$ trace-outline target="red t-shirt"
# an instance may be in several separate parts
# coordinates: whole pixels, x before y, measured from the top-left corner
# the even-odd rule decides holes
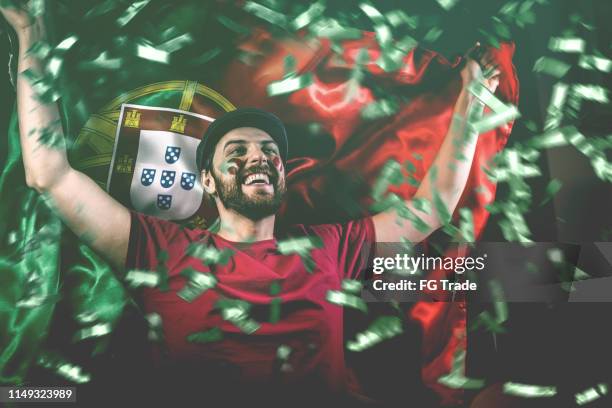
[[[157,288],[144,288],[139,293],[146,313],[156,313],[161,316],[164,340],[156,349],[157,359],[192,363],[199,360],[220,362],[238,367],[242,380],[257,382],[279,377],[278,350],[281,345],[289,346],[291,350],[282,373],[283,382],[299,382],[301,378],[315,376],[324,380],[332,390],[342,391],[346,384],[343,338],[343,308],[327,301],[325,296],[329,290],[340,290],[342,279],[361,279],[372,254],[375,237],[374,226],[370,217],[344,223],[312,226],[296,225],[270,239],[249,244],[232,242],[206,230],[181,228],[178,224],[133,212],[126,269],[157,270],[160,251],[167,251],[168,291],[163,291]],[[261,325],[253,334],[246,334],[230,321],[224,320],[220,310],[214,306],[219,299],[241,299],[252,304],[248,315]],[[316,267],[309,273],[298,254],[282,255],[277,251],[277,241],[303,236],[319,236],[324,246],[310,251]],[[187,268],[212,273],[217,280],[216,286],[206,291],[190,303],[176,295],[189,281],[180,272]],[[201,260],[187,254],[188,245],[195,242],[221,250],[227,248],[234,252],[226,265],[204,265]],[[223,332],[222,340],[203,343],[190,342],[186,338],[191,334],[216,328]],[[269,321],[271,304],[274,298],[280,298],[280,318]],[[271,295],[271,286],[280,284],[280,294]]]

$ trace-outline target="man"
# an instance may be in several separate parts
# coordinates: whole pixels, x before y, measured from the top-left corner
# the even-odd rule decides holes
[[[146,288],[137,294],[146,313],[160,315],[163,340],[155,350],[156,360],[162,364],[192,364],[249,384],[321,382],[329,389],[342,392],[348,387],[343,353],[342,308],[325,300],[329,290],[339,290],[343,279],[360,279],[375,242],[421,241],[442,225],[434,207],[428,215],[414,206],[413,199],[432,200],[435,191],[452,214],[466,185],[478,136],[466,131],[466,117],[483,107],[467,90],[467,85],[481,76],[481,68],[492,70],[492,75],[483,81],[492,92],[498,85],[498,74],[489,55],[483,55],[479,63],[469,58],[461,72],[463,87],[454,107],[456,125],[451,126],[431,168],[438,171],[426,174],[413,198],[404,205],[429,226],[428,230],[417,229],[394,209],[348,223],[312,226],[297,225],[282,231],[275,231],[275,217],[285,191],[285,165],[288,155],[287,136],[282,122],[272,114],[251,108],[234,111],[219,118],[209,127],[198,149],[197,157],[203,186],[219,211],[219,228],[217,232],[186,229],[172,223],[130,211],[111,197],[87,176],[71,168],[64,148],[50,147],[40,141],[40,131],[60,123],[57,105],[40,103],[29,82],[20,74],[17,84],[17,99],[23,160],[28,185],[48,197],[66,224],[115,267],[122,279],[126,270],[138,269],[164,271],[168,279],[155,288]],[[19,39],[19,72],[42,69],[40,60],[26,51],[46,34],[42,23],[31,19],[23,9],[1,8],[2,13],[16,31]],[[315,237],[324,245],[311,251],[315,269],[309,270],[300,256],[279,254],[277,243],[284,238]],[[233,254],[227,263],[206,265],[191,253],[193,245]],[[214,278],[214,287],[189,300],[179,294],[192,279]],[[272,310],[280,302],[280,312]]]

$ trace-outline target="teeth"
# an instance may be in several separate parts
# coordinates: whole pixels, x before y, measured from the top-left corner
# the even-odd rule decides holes
[[[256,173],[256,174],[249,175],[246,179],[244,183],[245,185],[249,185],[256,181],[262,181],[266,183],[268,185],[269,181],[268,175],[260,173]]]

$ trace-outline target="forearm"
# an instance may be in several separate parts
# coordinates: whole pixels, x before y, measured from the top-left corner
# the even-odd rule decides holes
[[[39,58],[26,52],[37,42],[44,39],[44,27],[38,22],[18,33],[19,43],[18,76],[17,85],[17,108],[18,112],[22,153],[27,184],[41,191],[46,191],[70,169],[66,153],[63,131],[61,125],[58,107],[55,102],[46,103],[40,101],[30,81],[23,74],[28,70],[38,75],[43,75],[43,65]]]
[[[467,182],[472,165],[476,147],[478,135],[469,129],[468,124],[469,116],[482,114],[483,105],[463,87],[456,102],[453,112],[453,118],[447,134],[428,172],[423,179],[414,197],[427,200],[432,202],[436,193],[451,215],[456,208]],[[440,220],[440,214],[434,214],[435,221],[444,222],[449,220]],[[436,207],[432,205],[432,212],[436,211]],[[435,228],[441,225],[431,225]]]

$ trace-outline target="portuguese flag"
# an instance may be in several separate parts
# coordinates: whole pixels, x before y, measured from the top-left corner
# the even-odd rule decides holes
[[[62,20],[49,44],[40,44],[41,56],[49,61],[55,58],[62,62],[58,76],[38,79],[58,94],[70,147],[70,163],[99,183],[110,190],[116,196],[128,194],[127,178],[114,173],[111,162],[130,170],[130,154],[116,142],[125,136],[123,109],[146,112],[148,107],[174,112],[167,117],[170,127],[176,112],[212,118],[237,107],[254,106],[275,113],[286,123],[289,137],[288,195],[279,221],[283,223],[316,223],[337,222],[368,215],[372,204],[371,189],[385,164],[393,159],[407,168],[414,182],[391,186],[389,191],[410,199],[432,162],[451,123],[453,106],[460,90],[461,58],[450,60],[413,42],[385,40],[379,23],[372,24],[374,31],[344,25],[341,16],[311,7],[297,10],[294,20],[254,2],[238,3],[229,9],[226,1],[195,8],[188,2],[170,6],[146,2],[85,2],[48,11],[50,22]],[[89,381],[88,375],[62,353],[80,340],[92,340],[91,354],[104,353],[106,335],[113,330],[130,300],[108,265],[66,230],[43,198],[25,186],[19,147],[17,117],[13,114],[8,131],[7,154],[3,156],[0,190],[0,382],[21,384],[33,367],[47,367],[77,383]],[[464,343],[455,334],[465,328],[465,320],[452,303],[416,304],[405,317],[419,322],[423,328],[423,379],[446,400],[453,400],[457,391],[440,385],[436,379],[450,371],[454,354]],[[480,135],[469,181],[459,206],[471,210],[475,239],[483,229],[488,215],[485,207],[494,201],[496,185],[484,173],[495,155],[504,147],[513,125],[509,123]],[[494,51],[502,74],[496,96],[505,103],[518,104],[518,83],[511,60],[515,46],[504,42]],[[215,210],[204,206],[182,223],[207,228],[214,220]],[[57,47],[70,35],[77,39],[67,48]],[[368,7],[362,10],[372,21],[379,22]],[[137,175],[146,183],[150,174],[142,169]],[[134,208],[133,201],[124,198],[123,203]],[[93,26],[109,28],[103,34]]]

